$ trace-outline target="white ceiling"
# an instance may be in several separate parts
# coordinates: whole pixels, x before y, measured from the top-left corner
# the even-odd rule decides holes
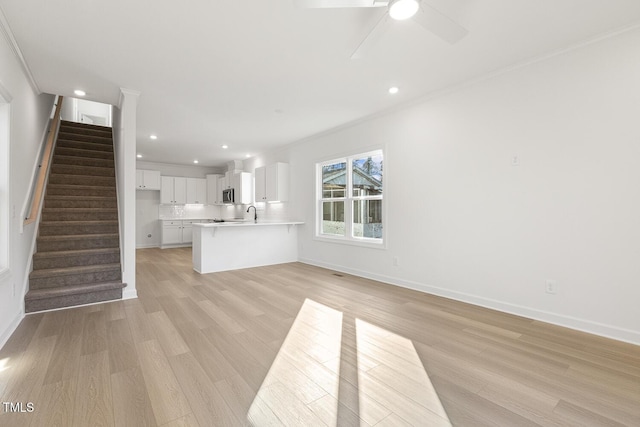
[[[0,0],[0,6],[41,92],[71,96],[76,87],[87,91],[87,99],[117,105],[120,87],[140,91],[137,138],[138,150],[146,161],[187,164],[198,158],[200,165],[220,166],[228,161],[290,143],[400,105],[437,91],[549,52],[571,46],[583,40],[640,23],[640,0],[426,0],[470,31],[467,37],[452,46],[410,21],[396,23],[365,58],[352,61],[349,56],[384,9],[376,8],[348,9],[304,9],[295,6],[296,0],[193,0],[185,2],[159,0]],[[387,89],[394,84],[400,88],[399,94],[389,96]],[[148,138],[153,132],[160,137],[155,142]]]

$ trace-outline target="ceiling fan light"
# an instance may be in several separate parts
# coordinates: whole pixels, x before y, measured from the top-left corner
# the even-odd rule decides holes
[[[389,4],[389,14],[393,19],[398,20],[405,20],[414,16],[417,12],[419,8],[419,0],[392,0]]]

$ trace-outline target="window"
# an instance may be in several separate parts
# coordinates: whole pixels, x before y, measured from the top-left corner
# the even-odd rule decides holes
[[[317,211],[317,237],[328,238],[348,242],[369,243],[379,245],[383,243],[383,154],[381,150],[365,153],[321,163],[317,165],[318,206]]]

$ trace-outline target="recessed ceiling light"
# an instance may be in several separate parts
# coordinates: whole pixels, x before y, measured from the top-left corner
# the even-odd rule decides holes
[[[397,94],[399,90],[399,88],[394,86],[394,87],[389,88],[388,92],[391,94]]]
[[[136,158],[137,157],[138,158],[142,158],[142,155],[141,154],[137,154]]]
[[[77,89],[79,90],[74,90],[74,94],[77,96],[81,96],[82,97],[86,95],[86,92],[82,90],[81,90]]]
[[[410,18],[416,14],[419,8],[419,0],[392,0],[389,4],[389,14],[393,19],[398,20],[404,20]]]
[[[225,144],[225,145],[220,146],[224,149],[227,149],[228,147],[229,146]]]
[[[158,138],[157,135],[153,134],[151,136],[150,134],[150,139],[155,140],[159,139]]]
[[[249,158],[252,156],[250,154],[245,154],[247,155],[244,157]]]
[[[198,160],[194,160],[193,162],[194,164],[198,164],[199,163]]]

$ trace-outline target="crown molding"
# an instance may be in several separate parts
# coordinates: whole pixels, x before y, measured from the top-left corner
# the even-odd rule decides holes
[[[0,10],[0,31],[4,36],[7,42],[11,48],[16,58],[20,64],[26,77],[35,93],[39,95],[42,92],[37,84],[29,67],[10,28],[9,24],[1,8]]]

